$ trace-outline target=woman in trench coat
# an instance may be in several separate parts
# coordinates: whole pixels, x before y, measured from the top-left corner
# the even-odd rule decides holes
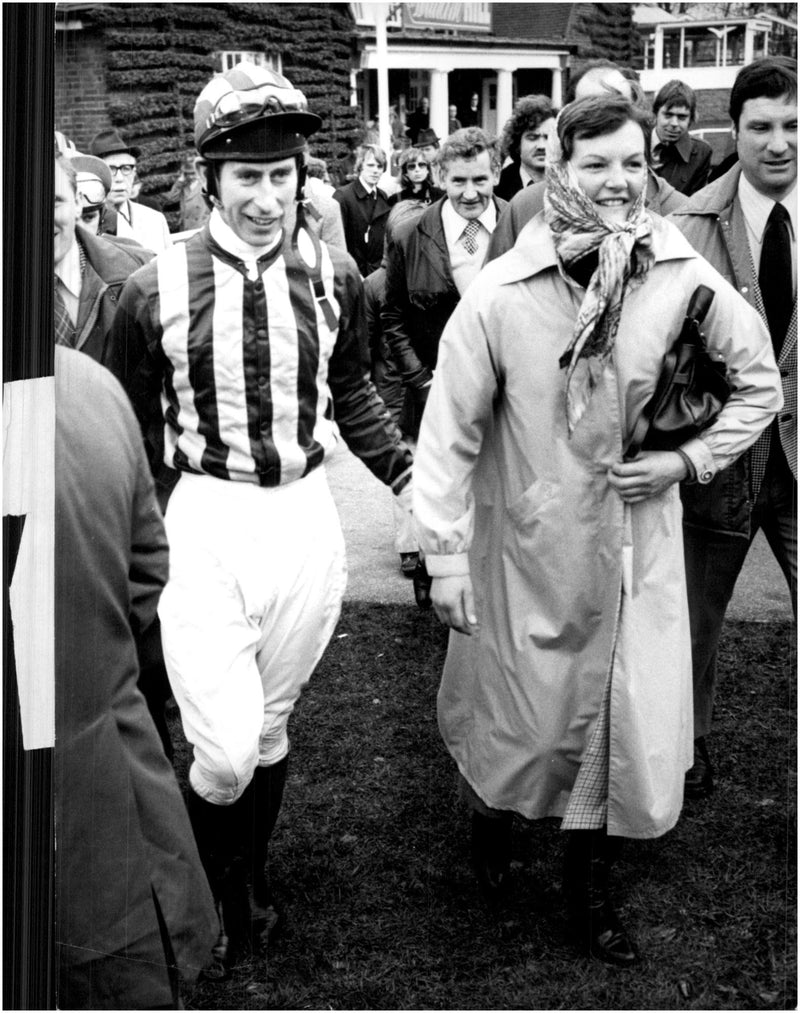
[[[766,329],[744,299],[667,223],[644,210],[643,195],[649,127],[646,114],[620,97],[592,97],[568,105],[558,119],[559,152],[548,167],[545,210],[523,241],[487,268],[461,301],[444,332],[415,462],[415,518],[433,585],[431,596],[438,617],[452,628],[438,700],[439,726],[472,807],[473,866],[485,891],[497,897],[507,879],[512,814],[531,820],[557,816],[566,832],[565,891],[575,941],[584,952],[619,966],[632,966],[639,954],[609,900],[607,881],[616,838],[655,838],[673,827],[680,813],[685,770],[692,764],[692,681],[678,482],[707,482],[753,443],[781,406],[780,383]],[[643,452],[626,461],[625,448],[657,381],[664,355],[680,331],[690,297],[700,283],[716,293],[704,327],[708,349],[727,366],[732,395],[712,426],[674,452]]]

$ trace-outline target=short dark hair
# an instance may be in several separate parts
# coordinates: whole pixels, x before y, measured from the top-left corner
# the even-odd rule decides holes
[[[645,154],[649,162],[650,150],[650,136],[652,128],[652,116],[640,106],[619,95],[608,96],[591,96],[574,101],[565,106],[559,117],[557,126],[564,159],[568,160],[573,154],[575,139],[591,138],[613,133],[629,121],[636,123],[642,130],[645,144]]]
[[[729,104],[729,113],[734,125],[738,128],[739,121],[744,104],[748,100],[761,97],[776,99],[786,95],[797,98],[797,70],[795,61],[787,57],[773,56],[757,60],[743,68],[738,74],[731,90]]]
[[[371,144],[365,144],[360,146],[356,149],[354,171],[358,176],[366,158],[371,154],[379,165],[385,169],[387,165],[387,158],[385,153],[379,145]]]
[[[653,102],[653,113],[657,114],[662,107],[668,112],[670,108],[682,106],[688,108],[690,115],[690,123],[694,122],[696,115],[696,97],[692,88],[680,80],[674,79],[663,85],[657,94]]]
[[[527,132],[534,130],[543,122],[555,116],[558,111],[554,109],[549,97],[542,94],[534,94],[520,98],[514,108],[512,115],[505,124],[500,143],[502,152],[513,160],[518,160],[522,136]]]
[[[495,171],[499,171],[501,162],[495,141],[489,138],[481,128],[472,126],[460,129],[451,134],[443,141],[442,146],[435,156],[434,162],[445,172],[448,164],[458,159],[464,159],[468,160],[476,158],[484,151],[489,152],[491,168]]]

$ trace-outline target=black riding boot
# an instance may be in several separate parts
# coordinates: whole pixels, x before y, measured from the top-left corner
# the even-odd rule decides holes
[[[247,888],[246,832],[247,828],[245,813],[250,809],[252,792],[249,785],[242,797],[230,806],[217,805],[200,798],[193,790],[189,791],[188,810],[198,848],[217,907],[220,920],[220,934],[212,952],[212,961],[204,970],[204,976],[209,979],[221,980],[229,977],[231,968],[251,953],[250,906]]]
[[[471,850],[472,866],[484,896],[491,901],[497,901],[502,898],[508,886],[511,844],[512,816],[508,813],[493,817],[486,817],[473,809],[471,827]]]
[[[252,783],[252,805],[249,816],[248,851],[250,877],[252,885],[254,903],[258,908],[267,909],[273,906],[267,871],[269,842],[280,810],[287,773],[288,756],[277,763],[269,766],[256,768]]]
[[[618,849],[615,840],[609,839],[604,829],[568,831],[565,858],[564,890],[567,902],[570,927],[576,943],[582,952],[610,964],[622,967],[632,967],[638,960],[637,950],[621,923],[611,903],[608,884],[609,872]]]

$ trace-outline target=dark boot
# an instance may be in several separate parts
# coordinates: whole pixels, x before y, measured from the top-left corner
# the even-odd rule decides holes
[[[188,799],[188,810],[198,848],[217,907],[220,920],[220,934],[212,952],[212,961],[204,970],[204,977],[213,980],[223,980],[229,977],[232,967],[250,954],[250,906],[247,888],[247,870],[244,815],[252,805],[252,793],[249,785],[247,791],[231,806],[216,805],[201,798],[190,789]]]
[[[606,963],[621,967],[631,967],[639,960],[637,951],[611,904],[608,885],[612,854],[617,850],[616,843],[611,844],[604,829],[568,831],[565,858],[564,890],[567,901],[569,922],[573,938],[581,951]]]
[[[268,868],[268,846],[280,810],[287,773],[288,756],[277,763],[266,767],[257,766],[252,783],[252,804],[249,816],[248,841],[249,871],[255,907],[267,910],[274,905],[269,884]]]
[[[685,783],[684,794],[687,799],[702,799],[707,797],[712,793],[714,785],[713,776],[713,769],[708,752],[705,737],[698,737],[694,742],[694,752],[693,765],[687,772],[685,776]]]
[[[482,891],[489,900],[496,902],[502,898],[508,886],[511,843],[512,817],[508,812],[496,817],[487,817],[473,810],[471,828],[471,850],[472,866]]]

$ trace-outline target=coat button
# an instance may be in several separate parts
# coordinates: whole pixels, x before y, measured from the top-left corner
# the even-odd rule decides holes
[[[267,332],[264,328],[259,328],[256,332],[257,337],[260,339],[265,339],[267,336]]]
[[[712,480],[713,474],[711,470],[706,469],[699,473],[698,477],[698,481],[702,484],[707,484]]]
[[[748,286],[743,286],[740,291],[743,295],[747,294],[749,290]]]
[[[780,423],[787,423],[791,421],[794,416],[790,413],[786,413],[781,415],[779,419]]]

